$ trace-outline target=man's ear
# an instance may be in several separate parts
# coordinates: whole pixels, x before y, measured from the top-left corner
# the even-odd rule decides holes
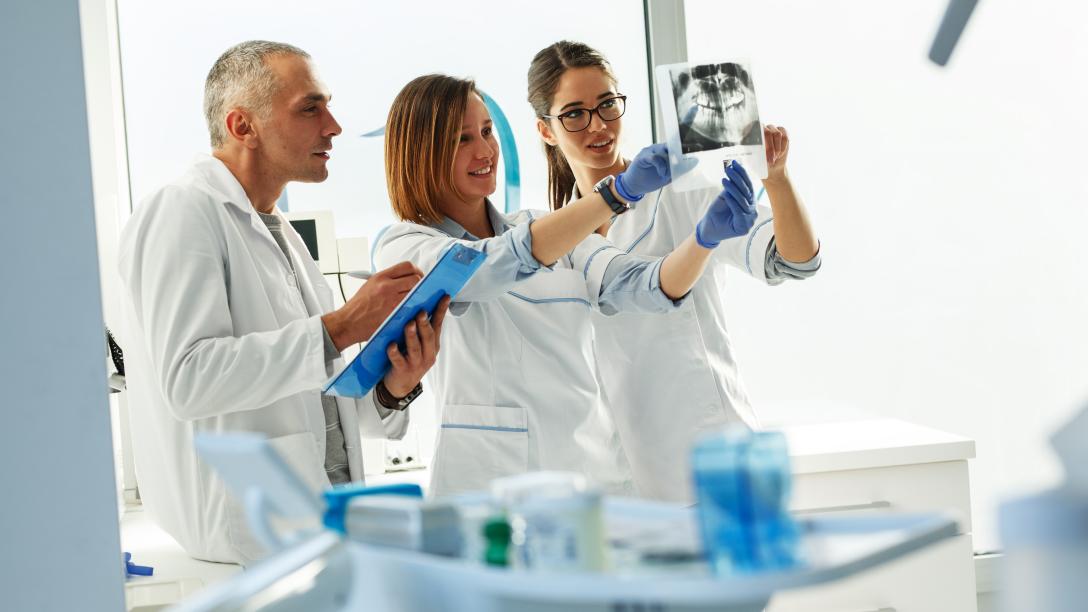
[[[230,139],[238,141],[244,146],[248,148],[255,148],[257,144],[257,133],[251,115],[243,109],[231,109],[225,118],[226,128]]]
[[[541,137],[544,142],[551,146],[557,146],[558,142],[553,133],[547,121],[538,117],[536,126]]]

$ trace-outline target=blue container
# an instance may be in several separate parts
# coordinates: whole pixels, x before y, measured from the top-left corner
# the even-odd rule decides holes
[[[693,448],[692,461],[698,513],[703,541],[708,560],[716,574],[749,573],[793,567],[798,564],[799,529],[788,511],[791,480],[788,451],[785,438],[780,432],[753,432],[741,426],[701,438]]]

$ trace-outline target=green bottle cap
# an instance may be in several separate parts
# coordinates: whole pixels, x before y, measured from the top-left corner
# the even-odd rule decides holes
[[[508,551],[511,540],[512,530],[505,518],[500,516],[489,519],[483,526],[483,535],[487,543],[484,559],[485,564],[498,567],[506,567],[508,563]]]

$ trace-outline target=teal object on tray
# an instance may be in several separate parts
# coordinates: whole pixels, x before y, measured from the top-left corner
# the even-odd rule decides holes
[[[404,349],[404,327],[422,311],[432,315],[439,301],[446,295],[455,296],[464,286],[487,257],[485,253],[459,244],[454,244],[381,325],[357,356],[325,386],[324,393],[328,395],[362,398],[385,376],[391,365],[385,348],[394,342]]]
[[[798,526],[788,511],[791,477],[788,451],[784,435],[779,432],[753,432],[744,427],[735,427],[701,438],[695,445],[692,455],[693,477],[698,504],[697,511],[705,551],[712,569],[718,576],[789,568],[799,564],[798,548],[800,537]]]

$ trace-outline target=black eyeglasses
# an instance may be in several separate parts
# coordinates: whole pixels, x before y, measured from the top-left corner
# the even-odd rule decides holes
[[[546,119],[558,119],[567,132],[578,132],[588,128],[592,120],[592,116],[595,112],[603,121],[609,122],[620,118],[625,113],[625,103],[627,96],[619,95],[605,100],[592,109],[578,108],[566,111],[557,115],[541,115]]]

